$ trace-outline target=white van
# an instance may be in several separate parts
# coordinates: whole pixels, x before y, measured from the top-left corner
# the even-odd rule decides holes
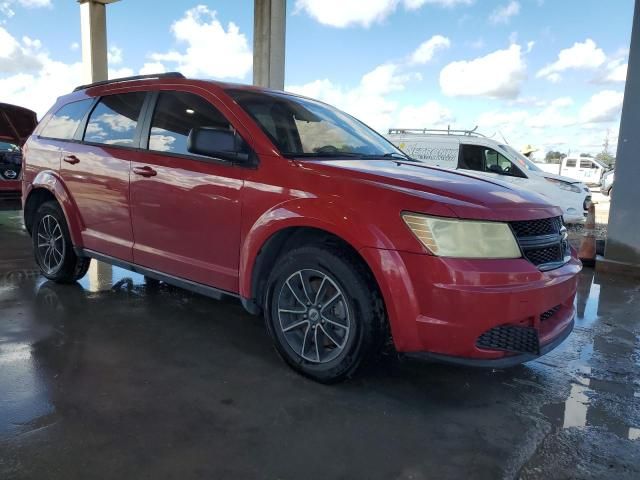
[[[602,177],[609,169],[606,165],[594,158],[590,157],[582,157],[570,156],[563,159],[561,163],[557,164],[543,163],[535,163],[539,168],[546,172],[557,174],[591,185],[601,185]]]
[[[496,141],[473,131],[453,130],[405,129],[390,129],[387,138],[412,158],[442,168],[467,170],[479,175],[498,179],[533,191],[548,198],[550,202],[562,208],[564,221],[568,223],[576,223],[584,221],[591,198],[590,190],[583,184],[572,179],[543,171],[533,162],[508,145]]]

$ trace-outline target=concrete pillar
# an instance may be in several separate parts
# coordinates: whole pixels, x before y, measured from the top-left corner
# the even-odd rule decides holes
[[[80,5],[81,23],[82,52],[84,71],[84,82],[89,83],[108,79],[107,43],[106,26],[106,5],[120,0],[77,0]]]
[[[286,0],[254,0],[254,27],[253,70],[253,81],[254,85],[284,90],[285,50],[286,14]]]
[[[611,201],[607,240],[605,254],[605,260],[602,264],[603,270],[615,270],[640,275],[640,188],[640,136],[637,132],[640,128],[640,72],[640,0],[635,0],[635,4],[627,75],[615,167],[615,184]]]

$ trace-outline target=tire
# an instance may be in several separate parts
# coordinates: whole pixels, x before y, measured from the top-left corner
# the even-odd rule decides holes
[[[74,283],[86,274],[90,265],[90,259],[78,257],[75,253],[64,215],[59,205],[55,202],[45,202],[37,209],[31,231],[35,260],[43,276],[57,283]]]
[[[373,277],[359,260],[337,247],[314,245],[294,249],[281,257],[269,278],[265,301],[265,320],[276,349],[285,362],[301,374],[321,383],[334,383],[351,377],[359,367],[376,356],[381,351],[387,332],[384,305]]]

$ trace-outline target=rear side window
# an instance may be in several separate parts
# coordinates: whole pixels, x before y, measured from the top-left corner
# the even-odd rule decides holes
[[[576,167],[576,160],[567,160],[566,163],[566,167],[572,167],[570,168]]]
[[[219,111],[205,99],[194,94],[183,92],[160,92],[152,119],[149,140],[149,150],[187,155],[192,155],[187,148],[187,140],[191,129],[199,127],[211,127],[223,129],[231,129],[231,125]]]
[[[90,115],[83,141],[108,145],[129,146],[134,146],[139,117],[147,92],[131,92],[121,94],[102,97]]]
[[[69,140],[73,138],[81,122],[94,100],[88,99],[67,104],[61,107],[49,120],[40,133],[40,136],[50,138],[65,140]]]

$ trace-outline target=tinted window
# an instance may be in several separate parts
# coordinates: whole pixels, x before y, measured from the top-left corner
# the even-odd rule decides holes
[[[138,118],[146,95],[144,91],[121,94],[103,97],[94,109],[90,116],[85,133],[84,141],[112,145],[129,146],[133,145],[136,132]]]
[[[149,141],[149,149],[157,151],[191,155],[187,148],[187,140],[191,129],[199,127],[211,127],[223,129],[231,129],[230,124],[220,112],[206,100],[194,94],[182,92],[161,92],[158,99],[152,120]]]
[[[576,167],[576,160],[572,159],[573,160],[567,160],[566,163],[566,167]]]
[[[83,118],[90,107],[92,100],[88,99],[81,101],[70,103],[60,108],[50,119],[44,127],[40,134],[41,136],[51,138],[67,140],[72,139]]]
[[[596,168],[595,164],[593,164],[593,162],[589,160],[581,160],[580,163],[580,168]]]
[[[459,168],[469,170],[489,172],[504,175],[525,177],[521,170],[513,164],[510,160],[500,153],[490,148],[477,145],[461,145],[461,153],[459,161]]]

